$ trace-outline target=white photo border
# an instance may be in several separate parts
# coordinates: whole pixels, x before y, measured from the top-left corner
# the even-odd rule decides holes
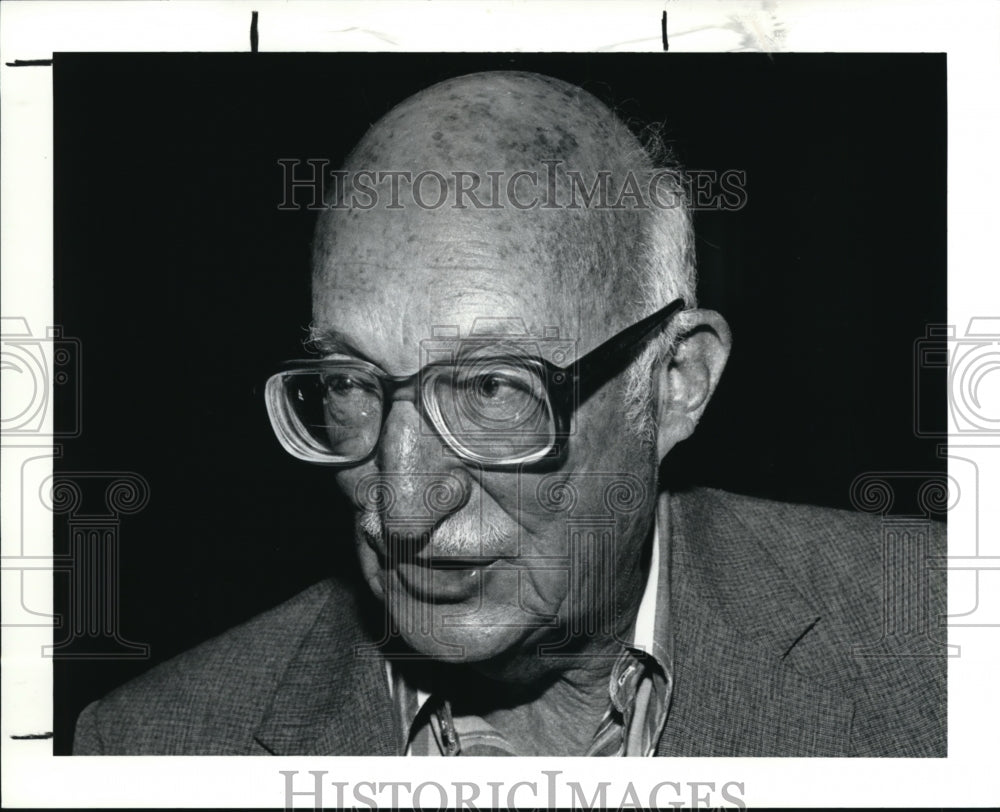
[[[1000,138],[999,6],[986,2],[961,3],[698,2],[271,2],[8,2],[0,6],[0,158],[2,162],[2,305],[4,318],[22,319],[36,336],[52,325],[52,68],[32,63],[65,51],[249,51],[251,14],[257,11],[257,45],[263,52],[358,51],[662,51],[661,14],[668,13],[667,34],[670,52],[768,51],[941,52],[948,54],[948,320],[962,335],[973,318],[1000,318],[1000,242],[996,241],[1000,163],[992,157]],[[975,609],[982,622],[950,626],[949,643],[962,649],[949,663],[949,756],[945,759],[681,759],[475,759],[277,758],[265,764],[252,757],[53,757],[51,738],[11,738],[52,730],[52,661],[39,653],[52,639],[52,627],[15,624],[26,611],[21,590],[30,587],[32,608],[52,606],[51,549],[30,549],[24,539],[51,539],[51,513],[23,499],[18,487],[24,461],[51,456],[51,422],[31,438],[5,437],[2,444],[3,712],[0,723],[4,803],[9,807],[284,807],[286,771],[297,771],[296,790],[309,790],[310,770],[325,771],[326,805],[336,804],[335,781],[426,782],[430,776],[446,787],[469,781],[483,788],[479,804],[489,803],[488,782],[500,782],[502,804],[513,787],[515,805],[571,805],[566,782],[578,781],[591,793],[601,780],[610,782],[607,798],[614,805],[629,801],[629,783],[644,805],[652,787],[663,781],[740,786],[730,791],[748,806],[974,806],[995,804],[996,727],[1000,718],[996,674],[1000,672],[1000,513],[988,493],[1000,493],[996,435],[963,434],[951,450],[949,473],[980,498],[961,502],[949,516],[950,549],[949,604],[952,615]],[[24,391],[4,379],[3,414],[17,408]],[[554,799],[545,793],[552,771],[560,771]],[[315,800],[307,794],[295,797],[294,806],[312,809]],[[429,791],[422,802],[437,806],[441,798]],[[995,375],[987,396],[999,397]]]

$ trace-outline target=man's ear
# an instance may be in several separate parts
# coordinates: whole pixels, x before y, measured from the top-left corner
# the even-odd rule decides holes
[[[654,385],[658,385],[657,418],[657,453],[661,461],[674,446],[692,434],[720,379],[731,348],[731,336],[728,324],[718,312],[707,310],[692,310],[683,312],[683,321],[674,352],[660,365]]]

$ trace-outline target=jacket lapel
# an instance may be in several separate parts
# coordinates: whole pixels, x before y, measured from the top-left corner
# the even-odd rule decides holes
[[[769,547],[781,539],[763,538],[742,520],[731,498],[716,491],[675,497],[671,512],[671,624],[674,635],[674,691],[670,713],[657,755],[684,756],[835,756],[848,754],[854,705],[844,690],[855,674],[846,648],[836,640],[821,614],[804,598]]]
[[[392,712],[383,658],[371,648],[371,639],[364,631],[360,620],[362,609],[348,593],[337,590],[324,605],[277,686],[273,701],[254,735],[258,744],[273,755],[396,755]]]

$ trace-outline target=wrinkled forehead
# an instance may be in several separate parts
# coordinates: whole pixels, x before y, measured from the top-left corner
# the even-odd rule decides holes
[[[519,335],[588,341],[590,335],[598,336],[616,320],[592,253],[571,236],[559,242],[559,217],[516,220],[499,214],[366,212],[364,216],[350,217],[337,238],[316,252],[313,288],[313,321],[315,328],[343,332],[372,359],[395,367],[400,373],[414,370],[422,342],[443,335],[464,338],[485,333]]]

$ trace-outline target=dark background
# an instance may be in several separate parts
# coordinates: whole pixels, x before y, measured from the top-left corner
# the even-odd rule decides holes
[[[85,704],[153,665],[278,603],[329,573],[350,574],[349,514],[327,471],[292,460],[270,434],[261,386],[280,360],[298,356],[309,316],[309,244],[314,214],[277,210],[283,190],[278,158],[329,158],[336,167],[367,128],[401,99],[443,78],[488,68],[539,71],[582,85],[638,125],[659,121],[684,166],[747,171],[748,204],[741,211],[697,214],[701,303],[724,312],[736,340],[727,372],[697,434],[668,458],[670,479],[778,499],[850,508],[850,483],[864,471],[944,471],[935,440],[914,436],[914,342],[946,317],[946,79],[944,55],[431,54],[227,55],[187,54],[58,55],[55,64],[55,321],[81,342],[82,436],[67,441],[56,472],[135,471],[151,485],[149,507],[120,521],[120,635],[151,645],[151,660],[55,661],[55,752],[69,753],[74,719]],[[922,404],[934,420],[944,420],[944,389],[938,387]],[[56,575],[58,612],[68,611],[65,575]],[[67,522],[57,517],[55,549],[67,551]],[[57,421],[74,406],[57,402]]]

